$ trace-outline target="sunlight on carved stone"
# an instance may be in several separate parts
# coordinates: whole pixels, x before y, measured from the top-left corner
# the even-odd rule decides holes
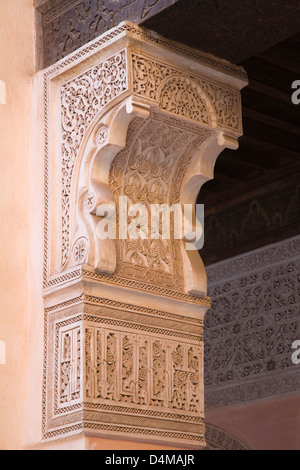
[[[0,365],[2,365],[6,364],[6,343],[5,345],[4,341],[0,340]]]
[[[6,104],[6,88],[5,84],[1,79],[0,81],[0,104]]]

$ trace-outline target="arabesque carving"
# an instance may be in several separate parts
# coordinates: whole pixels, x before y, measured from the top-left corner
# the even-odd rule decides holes
[[[45,439],[82,432],[152,440],[202,448],[205,444],[203,377],[203,318],[210,305],[205,269],[197,250],[189,250],[184,235],[175,238],[175,227],[171,225],[169,237],[163,238],[160,224],[157,237],[141,236],[136,238],[122,237],[119,219],[121,198],[126,198],[128,206],[142,204],[148,216],[153,204],[182,208],[184,204],[194,204],[202,184],[212,178],[216,158],[225,147],[235,148],[242,129],[241,122],[240,89],[245,85],[243,70],[158,38],[129,23],[124,23],[73,55],[44,72],[45,110],[45,249],[44,277],[45,297],[45,358],[43,414],[43,434]],[[98,224],[107,217],[97,210],[103,206],[116,208],[115,238],[99,237]],[[128,215],[128,227],[134,216]]]
[[[296,367],[292,362],[292,344],[299,336],[300,293],[299,288],[300,258],[300,236],[293,238],[208,267],[208,274],[210,282],[210,293],[213,299],[211,310],[207,313],[205,321],[205,365],[206,405],[208,409],[221,408],[231,405],[238,405],[280,394],[292,393],[298,391],[300,383],[300,375]]]

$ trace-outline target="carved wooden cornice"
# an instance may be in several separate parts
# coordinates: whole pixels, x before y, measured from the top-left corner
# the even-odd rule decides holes
[[[97,206],[103,203],[118,203],[119,198],[126,195],[133,204],[142,203],[150,210],[150,204],[194,204],[201,185],[212,177],[216,158],[225,147],[236,149],[242,132],[240,90],[246,84],[245,71],[226,62],[166,40],[127,21],[43,72],[44,94],[45,216],[45,249],[44,272],[45,320],[44,438],[50,438],[82,431],[115,436],[161,440],[174,444],[204,446],[203,353],[203,320],[210,303],[207,293],[206,272],[197,251],[187,251],[184,240],[100,240],[97,234]]]
[[[217,0],[213,2],[209,0],[48,0],[35,0],[34,4],[38,18],[38,47],[40,54],[41,68],[54,63],[88,43],[125,20],[144,26],[161,34],[170,39],[174,39],[185,44],[227,59],[235,63],[240,63],[251,56],[255,55],[299,31],[298,13],[299,5],[297,0],[233,0]]]
[[[138,24],[174,4],[178,0],[122,0],[118,1],[110,0],[34,0],[34,6],[40,18],[39,25],[41,29],[39,38],[43,38],[43,58],[40,59],[44,67],[54,63],[83,46],[94,39],[112,28],[117,26],[121,21],[128,20]]]

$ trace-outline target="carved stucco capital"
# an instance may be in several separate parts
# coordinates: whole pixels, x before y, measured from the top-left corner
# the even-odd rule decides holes
[[[203,318],[209,304],[205,269],[197,251],[186,251],[184,240],[100,240],[97,234],[97,207],[101,204],[118,204],[119,196],[126,196],[131,204],[143,203],[150,212],[150,204],[194,204],[201,186],[212,177],[216,158],[225,147],[236,148],[242,131],[240,89],[247,84],[244,70],[226,62],[168,41],[135,25],[125,22],[44,72],[45,110],[45,266],[44,273],[46,334],[44,434],[47,438],[59,435],[68,412],[78,410],[64,432],[76,432],[87,429],[115,434],[128,433],[132,436],[202,445],[204,441],[203,408],[203,350],[202,334]],[[103,424],[113,410],[115,423]],[[144,426],[138,425],[141,415],[145,418]],[[169,417],[174,417],[173,424],[166,424]],[[131,418],[126,420],[127,407]],[[179,432],[178,424],[183,418],[183,422]]]

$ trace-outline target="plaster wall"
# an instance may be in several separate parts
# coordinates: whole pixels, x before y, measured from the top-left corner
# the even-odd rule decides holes
[[[19,449],[22,441],[25,388],[26,360],[26,341],[28,306],[28,278],[29,256],[28,248],[30,224],[29,217],[29,199],[30,195],[29,170],[30,146],[31,82],[34,71],[34,29],[32,0],[2,0],[0,4],[0,42],[1,46],[0,79],[6,86],[1,85],[2,94],[0,108],[0,164],[1,186],[0,211],[1,231],[0,257],[1,261],[0,304],[0,340],[5,354],[1,354],[0,369],[0,449]],[[4,88],[7,96],[3,96]]]
[[[217,427],[236,438],[251,450],[299,450],[300,446],[300,398],[299,394],[294,394],[276,398],[241,406],[233,407],[216,411],[211,411],[206,413],[206,420],[209,424]]]

